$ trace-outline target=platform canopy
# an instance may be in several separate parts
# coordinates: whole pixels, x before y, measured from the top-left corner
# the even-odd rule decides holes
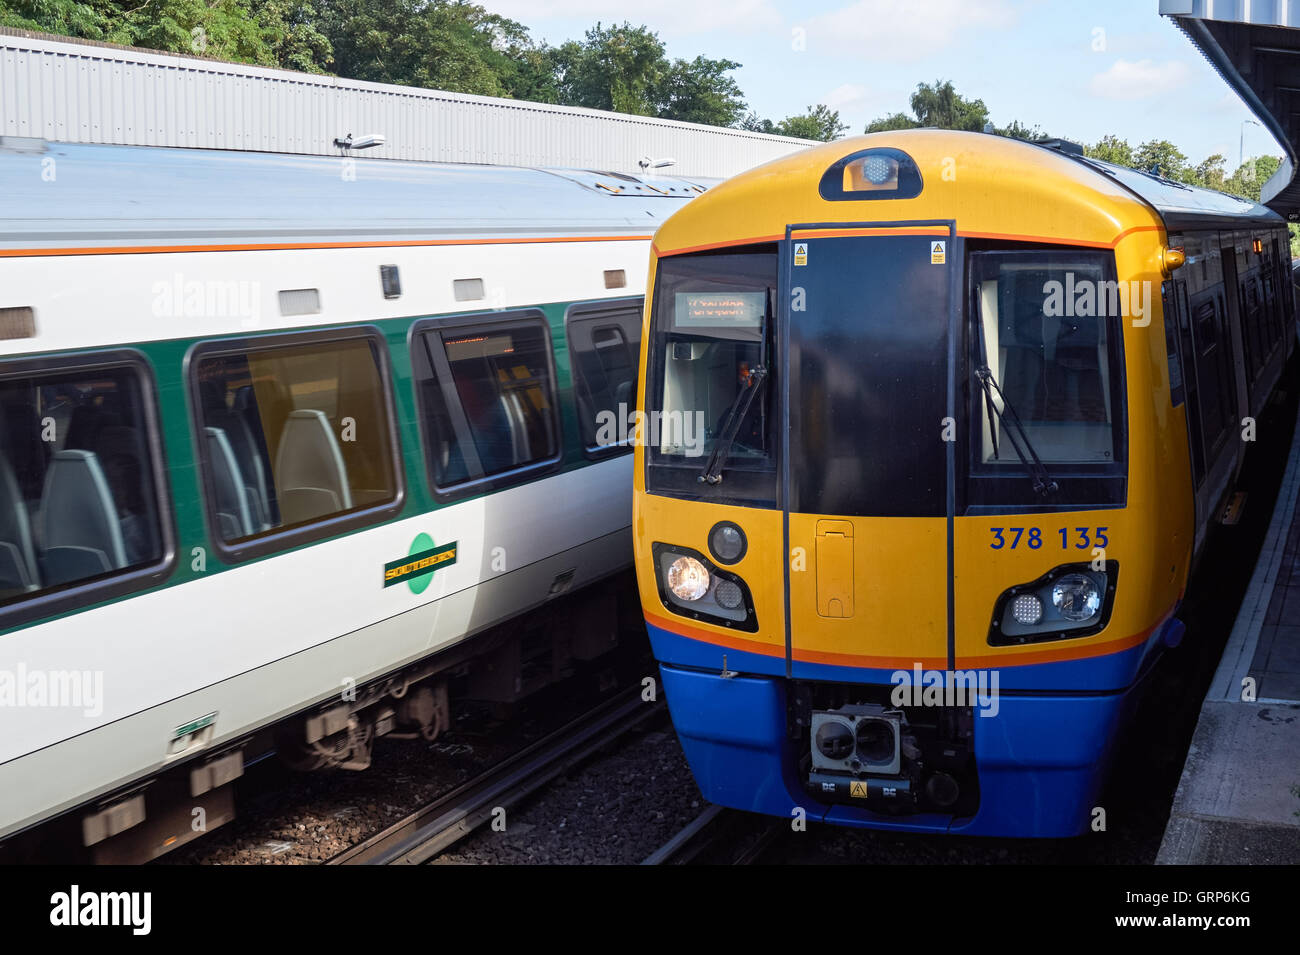
[[[1262,188],[1261,201],[1292,221],[1300,221],[1300,180],[1296,179],[1298,145],[1300,141],[1300,0],[1159,0],[1159,13],[1173,20],[1240,96],[1262,124],[1284,146],[1286,153],[1281,166]]]

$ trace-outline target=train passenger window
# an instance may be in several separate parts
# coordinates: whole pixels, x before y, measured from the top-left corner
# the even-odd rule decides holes
[[[1185,398],[1185,404],[1193,474],[1195,486],[1200,488],[1205,476],[1205,458],[1204,433],[1201,422],[1201,405],[1199,387],[1199,376],[1196,364],[1197,351],[1194,341],[1186,282],[1176,278],[1172,283],[1177,313],[1181,356],[1183,361]]]
[[[566,317],[567,333],[582,440],[588,456],[630,448],[632,425],[631,417],[636,407],[636,385],[639,360],[642,298],[610,303],[589,303],[570,307]]]
[[[1253,271],[1243,279],[1241,292],[1244,339],[1246,346],[1246,362],[1249,375],[1249,379],[1252,383],[1264,365],[1271,350],[1267,347],[1266,333],[1260,292],[1259,275]]]
[[[485,321],[417,325],[413,331],[412,349],[417,385],[426,427],[426,451],[433,485],[441,492],[487,479],[495,486],[511,479],[517,470],[548,466],[559,461],[561,446],[549,333],[541,312],[534,317],[504,322],[492,317]]]
[[[159,565],[168,551],[163,522],[158,454],[150,437],[156,433],[148,382],[135,360],[125,359],[114,365],[87,367],[28,365],[28,370],[0,370],[0,607],[69,590],[93,582],[110,581]]]
[[[1226,325],[1226,313],[1221,284],[1193,295],[1190,305],[1199,386],[1201,421],[1207,458],[1212,460],[1233,426],[1237,400],[1230,346]]]
[[[1007,403],[1019,418],[1036,454],[1046,464],[1109,465],[1121,457],[1115,426],[1122,405],[1119,387],[1120,317],[1141,304],[1127,301],[1132,289],[1113,280],[1113,259],[1104,253],[1064,251],[1040,252],[985,252],[972,255],[973,303],[978,317],[975,332],[979,337],[976,363],[986,365]],[[974,388],[976,414],[981,423],[975,462],[983,470],[1021,467],[1004,424],[980,388]]]
[[[335,333],[205,344],[194,363],[199,445],[209,497],[210,521],[216,537],[226,545],[250,541],[279,532],[397,504],[399,495],[393,427],[380,342],[367,334],[342,339]]]

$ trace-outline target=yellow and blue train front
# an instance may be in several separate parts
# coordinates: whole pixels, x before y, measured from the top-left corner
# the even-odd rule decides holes
[[[1058,315],[1045,296],[1054,283],[1115,282],[1117,271],[1145,268],[1142,249],[985,240],[963,235],[954,220],[794,224],[762,241],[659,251],[647,325],[635,521],[637,564],[648,629],[677,733],[705,798],[723,806],[847,825],[1008,836],[1070,836],[1094,821],[1107,762],[1144,674],[1182,628],[1173,618],[1189,542],[1154,519],[1144,486],[1130,480],[1131,449],[1155,426],[1130,396],[1150,394],[1160,368],[1129,343],[1122,315]],[[1159,514],[1191,506],[1173,480]]]

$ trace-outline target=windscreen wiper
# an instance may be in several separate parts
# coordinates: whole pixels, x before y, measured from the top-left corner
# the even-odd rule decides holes
[[[992,421],[994,413],[1001,423],[1008,426],[1007,436],[1024,468],[1032,479],[1035,492],[1046,498],[1060,489],[1039,458],[1025,429],[1014,409],[1009,403],[988,366],[983,364],[975,371],[984,393],[990,421],[990,434],[994,459],[998,458],[997,429]]]
[[[719,438],[703,472],[699,477],[699,482],[716,485],[722,482],[722,466],[726,459],[735,440],[741,424],[746,416],[758,391],[759,386],[768,374],[764,366],[757,366],[750,371],[746,377],[745,386],[735,397],[729,409]]]

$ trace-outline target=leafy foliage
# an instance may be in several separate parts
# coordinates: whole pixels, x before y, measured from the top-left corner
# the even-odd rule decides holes
[[[551,52],[559,99],[564,104],[722,126],[734,126],[741,119],[745,106],[741,90],[729,73],[741,65],[736,61],[698,56],[693,60],[669,60],[657,35],[645,27],[625,24],[606,27],[599,23],[587,32],[584,41],[568,41]]]
[[[841,121],[838,111],[832,110],[824,104],[809,106],[806,113],[788,117],[775,124],[767,131],[786,136],[810,140],[831,141],[839,137],[848,127]]]
[[[355,79],[582,106],[723,126],[737,125],[745,111],[743,94],[731,74],[740,64],[730,59],[669,59],[657,35],[644,26],[598,24],[580,40],[553,47],[535,42],[523,25],[464,0],[69,0],[0,0],[0,25],[178,53],[320,73],[329,71]]]

